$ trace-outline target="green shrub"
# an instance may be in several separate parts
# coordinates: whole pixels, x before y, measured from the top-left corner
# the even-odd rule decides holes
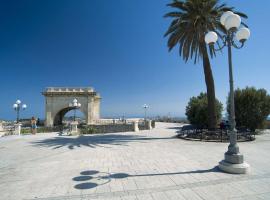
[[[91,126],[87,126],[81,129],[80,130],[80,134],[93,134],[97,132],[95,128]]]
[[[200,95],[199,96],[190,98],[189,102],[186,108],[186,115],[189,121],[192,125],[194,125],[202,127],[208,127],[208,114],[207,101],[207,97],[206,93],[200,93]],[[217,121],[219,122],[221,119],[223,107],[222,103],[217,100],[216,101],[216,111]]]
[[[22,128],[21,130],[21,134],[30,134],[31,133],[31,129],[29,128]]]
[[[270,121],[269,120],[265,120],[264,125],[263,123],[263,128],[270,129]]]
[[[250,129],[251,131],[255,131],[255,129],[263,127],[268,115],[270,114],[270,97],[265,89],[257,89],[253,87],[247,87],[244,89],[239,89],[235,90],[234,94],[235,104],[235,108],[236,126],[239,127],[243,127],[243,126]],[[228,102],[227,104],[227,109],[228,113],[230,113],[229,104]]]
[[[64,126],[61,126],[47,127],[42,126],[37,128],[37,133],[44,133],[57,132],[61,132],[59,131],[63,130]]]

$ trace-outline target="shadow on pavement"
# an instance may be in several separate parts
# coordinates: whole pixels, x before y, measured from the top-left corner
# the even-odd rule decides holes
[[[169,127],[166,129],[173,129],[178,130],[182,128],[182,126],[178,126],[176,127]]]
[[[71,180],[78,182],[82,182],[83,183],[75,184],[74,188],[83,190],[84,189],[91,189],[108,183],[113,179],[123,179],[133,177],[141,177],[162,176],[187,174],[206,173],[216,172],[217,173],[222,172],[218,169],[217,165],[216,167],[215,167],[211,169],[201,170],[187,171],[181,172],[161,173],[140,174],[134,175],[126,173],[118,173],[110,174],[105,172],[101,172],[94,170],[88,171],[84,171],[80,173],[82,176],[75,177]]]
[[[109,144],[112,145],[119,145],[126,146],[127,143],[132,142],[139,142],[143,143],[144,141],[151,140],[172,139],[171,137],[169,138],[157,138],[135,135],[129,134],[131,135],[115,134],[100,134],[98,135],[87,135],[75,137],[65,136],[54,137],[32,142],[31,143],[36,146],[52,147],[54,149],[62,148],[63,147],[67,147],[72,150],[76,147],[80,147],[84,146],[93,148],[98,147],[106,147],[102,145],[105,145]],[[106,148],[110,148],[107,145]]]

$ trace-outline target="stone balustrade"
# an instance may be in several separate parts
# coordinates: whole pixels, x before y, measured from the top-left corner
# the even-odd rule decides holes
[[[94,92],[94,89],[91,87],[47,87],[45,90],[45,92]]]

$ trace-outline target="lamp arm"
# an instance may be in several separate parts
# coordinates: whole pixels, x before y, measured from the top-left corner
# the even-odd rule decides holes
[[[233,47],[237,48],[235,49],[239,49],[243,48],[244,44],[244,42],[241,42],[240,46],[237,45],[234,41],[233,39],[232,42],[231,42]]]
[[[226,45],[227,44],[226,35],[220,36],[220,34],[217,35],[220,37],[220,38],[222,42],[222,46],[220,46],[217,48],[214,47],[214,44],[213,47],[216,52],[217,51],[221,51]]]

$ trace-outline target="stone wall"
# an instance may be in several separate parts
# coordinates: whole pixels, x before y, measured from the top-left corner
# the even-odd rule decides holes
[[[153,128],[154,128],[155,124],[156,123],[150,120],[145,121],[142,121],[138,123],[137,121],[126,123],[122,123],[116,124],[118,123],[108,124],[103,124],[87,125],[79,126],[80,134],[84,134],[103,133],[107,133],[126,132],[132,132],[142,130],[149,130]]]
[[[109,124],[107,125],[91,125],[79,127],[81,135],[82,134],[100,133],[108,133],[125,132],[130,132],[134,131],[134,125],[132,124]]]

